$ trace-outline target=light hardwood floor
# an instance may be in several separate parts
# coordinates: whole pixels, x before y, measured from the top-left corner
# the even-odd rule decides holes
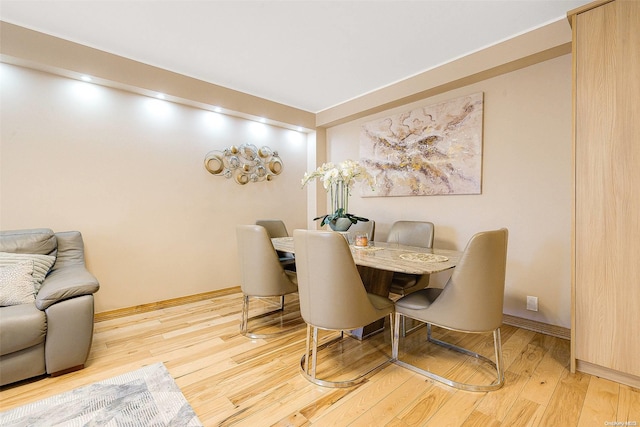
[[[296,298],[288,297],[286,310],[277,321],[293,331],[265,340],[252,340],[239,335],[240,294],[236,292],[205,300],[97,322],[93,347],[85,370],[54,378],[45,377],[5,387],[0,391],[0,410],[8,409],[158,362],[164,363],[204,425],[289,426],[544,426],[579,426],[640,425],[640,390],[581,373],[569,374],[569,341],[506,325],[501,329],[507,381],[503,389],[488,393],[463,392],[435,383],[392,363],[369,378],[367,382],[351,389],[330,389],[312,385],[299,374],[299,362],[303,351],[306,328],[298,315]],[[424,342],[425,332],[424,327],[408,336],[401,346],[401,357],[438,372],[462,379],[489,381],[488,370],[474,361]],[[388,331],[362,343],[352,339],[329,350],[319,373],[334,377],[343,373],[336,361],[344,363],[353,370],[384,359],[390,353]],[[491,336],[465,335],[435,328],[433,334],[491,355]],[[253,315],[268,309],[269,303],[258,303]],[[252,323],[259,328],[259,320]]]

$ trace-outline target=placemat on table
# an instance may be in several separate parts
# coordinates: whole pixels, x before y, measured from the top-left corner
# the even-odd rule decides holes
[[[442,255],[422,253],[404,253],[399,256],[403,259],[408,261],[425,262],[431,263],[436,262],[443,262],[448,261],[448,257]]]

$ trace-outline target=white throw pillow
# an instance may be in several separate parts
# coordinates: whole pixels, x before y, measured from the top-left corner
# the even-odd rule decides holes
[[[33,261],[33,269],[32,278],[35,294],[37,294],[46,276],[56,260],[55,256],[38,254],[24,254],[18,253],[0,252],[0,267],[11,265],[27,260]]]
[[[31,303],[35,301],[33,281],[33,276],[34,264],[32,260],[25,260],[15,264],[0,267],[0,306],[7,306]]]

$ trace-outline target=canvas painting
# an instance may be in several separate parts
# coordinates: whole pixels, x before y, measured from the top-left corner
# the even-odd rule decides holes
[[[362,125],[360,136],[360,161],[376,179],[375,191],[363,190],[362,196],[406,196],[460,194],[481,194],[483,111],[483,93],[477,93],[369,122]]]

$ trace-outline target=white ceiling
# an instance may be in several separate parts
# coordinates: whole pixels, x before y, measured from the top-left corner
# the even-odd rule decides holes
[[[133,1],[111,0],[0,0],[0,19],[5,21],[216,84],[316,113],[558,19],[566,19],[566,12],[592,0],[416,0],[304,1],[198,0],[139,0]]]

